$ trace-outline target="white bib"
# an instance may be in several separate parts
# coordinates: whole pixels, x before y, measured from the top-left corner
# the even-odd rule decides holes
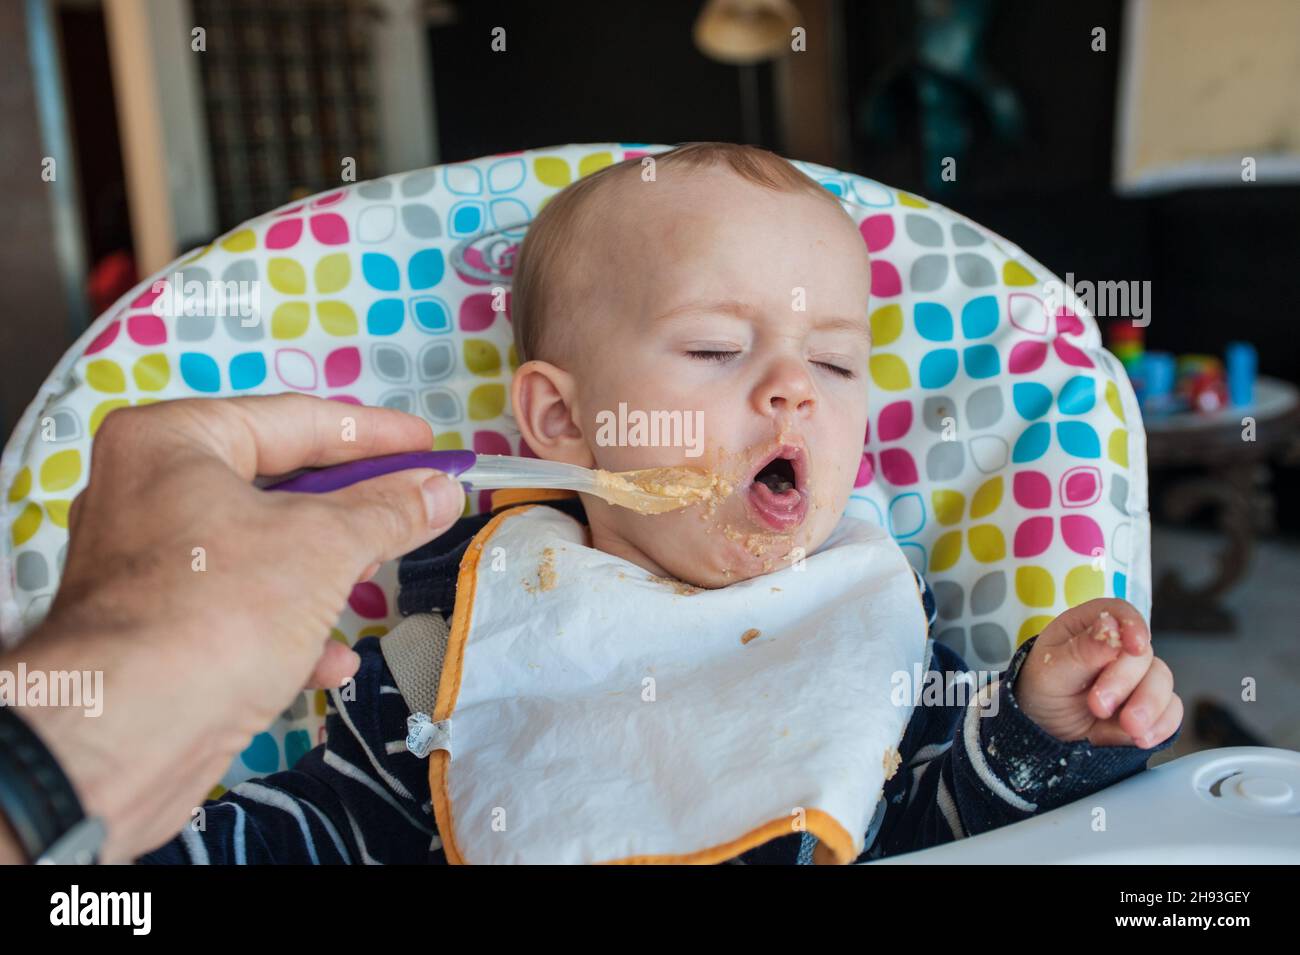
[[[891,679],[922,663],[928,626],[913,573],[893,539],[876,526],[845,517],[821,550],[800,564],[720,589],[696,591],[655,578],[624,559],[587,547],[583,525],[552,507],[527,505],[500,513],[475,537],[461,563],[455,609],[433,717],[448,734],[431,755],[430,778],[436,818],[449,862],[470,863],[721,862],[777,837],[805,829],[819,837],[818,862],[856,859],[913,708],[891,701]]]

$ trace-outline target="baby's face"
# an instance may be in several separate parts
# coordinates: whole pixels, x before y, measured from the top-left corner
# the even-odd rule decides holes
[[[810,196],[765,190],[721,169],[708,169],[649,184],[631,176],[623,185],[620,205],[582,243],[573,267],[585,269],[581,343],[564,369],[572,375],[571,419],[582,434],[588,458],[572,462],[614,471],[680,465],[712,469],[735,488],[725,500],[649,517],[584,496],[594,546],[659,574],[714,588],[787,566],[822,545],[845,509],[859,463],[867,416],[869,262],[864,243],[850,219],[829,203]],[[647,438],[678,442],[673,446],[637,446],[632,428],[619,435],[620,404],[630,426],[635,412],[665,412],[684,423],[680,434],[649,431]]]

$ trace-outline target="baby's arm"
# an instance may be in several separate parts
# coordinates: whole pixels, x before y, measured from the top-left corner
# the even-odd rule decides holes
[[[350,688],[330,691],[326,721],[327,741],[306,754],[293,768],[238,785],[220,798],[204,803],[203,812],[170,842],[137,860],[141,863],[184,864],[230,864],[427,863],[429,850],[440,847],[429,801],[427,763],[405,750],[407,707],[387,667],[377,639],[372,637],[355,644],[362,663]]]
[[[1020,671],[1040,638],[1034,637],[1021,646],[994,686],[996,707],[945,696],[939,704],[918,703],[900,745],[901,763],[895,776],[886,782],[882,795],[883,814],[874,821],[864,859],[877,858],[942,844],[1003,826],[1088,796],[1143,769],[1153,754],[1173,744],[1178,732],[1149,750],[1130,745],[1095,745],[1086,739],[1064,742],[1044,730],[1022,710],[1015,692]],[[930,668],[947,679],[967,671],[963,659],[947,646],[934,643]]]

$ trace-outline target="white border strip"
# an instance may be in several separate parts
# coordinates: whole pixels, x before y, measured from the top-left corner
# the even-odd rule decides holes
[[[1241,177],[1243,157],[1218,159],[1194,160],[1147,169],[1127,181],[1114,183],[1117,192],[1124,196],[1144,196],[1186,188],[1255,186],[1265,182],[1270,185],[1300,182],[1300,156],[1284,154],[1256,156],[1255,180],[1247,182]]]

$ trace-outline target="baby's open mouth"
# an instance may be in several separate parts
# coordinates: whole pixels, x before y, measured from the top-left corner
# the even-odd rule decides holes
[[[749,481],[746,495],[751,510],[760,523],[777,531],[787,531],[801,523],[806,516],[808,508],[806,489],[806,458],[801,448],[791,445],[783,445],[755,470]]]

